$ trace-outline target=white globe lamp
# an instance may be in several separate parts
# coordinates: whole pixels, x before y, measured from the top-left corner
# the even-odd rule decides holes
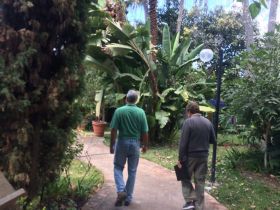
[[[200,60],[204,62],[208,62],[212,60],[213,58],[214,53],[213,52],[211,49],[205,49],[201,50],[201,51],[199,55]]]

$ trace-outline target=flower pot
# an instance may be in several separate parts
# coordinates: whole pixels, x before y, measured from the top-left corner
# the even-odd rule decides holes
[[[92,121],[93,130],[95,135],[99,137],[103,137],[104,135],[105,128],[107,124],[106,122],[102,121]]]

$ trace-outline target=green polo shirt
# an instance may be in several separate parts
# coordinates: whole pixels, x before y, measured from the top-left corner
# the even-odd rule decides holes
[[[146,116],[144,110],[140,108],[133,104],[128,104],[126,105],[121,107],[117,109],[116,110],[114,114],[113,118],[111,122],[110,127],[118,130],[119,132],[118,138],[120,139],[131,138],[140,139],[141,134],[148,132],[148,128]]]

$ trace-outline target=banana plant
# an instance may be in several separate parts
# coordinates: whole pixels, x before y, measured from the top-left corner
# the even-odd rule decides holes
[[[190,51],[191,41],[188,39],[184,39],[180,42],[180,36],[178,33],[172,41],[168,26],[165,26],[163,30],[163,39],[161,47],[156,51],[150,40],[150,29],[149,22],[143,26],[135,28],[127,23],[120,24],[114,21],[105,15],[103,15],[101,30],[97,30],[92,35],[92,39],[88,46],[88,55],[86,58],[87,63],[94,68],[98,69],[104,80],[106,79],[107,89],[110,85],[111,90],[106,89],[106,94],[115,93],[113,94],[123,93],[131,88],[138,89],[141,94],[140,106],[145,107],[150,128],[153,127],[157,128],[157,133],[161,135],[165,135],[165,138],[169,138],[171,133],[178,127],[178,119],[183,114],[182,111],[185,103],[191,95],[187,90],[184,84],[176,82],[182,78],[189,69],[190,64],[197,59],[197,56],[203,46],[203,44]],[[157,73],[158,78],[163,78],[156,81],[159,90],[156,96],[156,102],[154,107],[155,99],[152,86],[153,84],[149,76],[151,72]],[[157,55],[158,62],[154,63],[152,56]],[[165,70],[168,73],[162,76]],[[91,14],[99,14],[94,12]],[[165,81],[173,81],[167,83]]]
[[[161,54],[161,59],[163,62],[163,69],[165,69],[165,80],[169,82],[171,75],[176,77],[174,78],[179,78],[183,75],[184,75],[186,70],[190,69],[190,64],[195,61],[198,60],[198,55],[202,49],[203,48],[203,44],[202,44],[191,50],[190,51],[190,47],[192,43],[190,39],[188,38],[184,38],[180,43],[180,35],[181,34],[177,33],[175,38],[173,41],[171,38],[169,27],[168,25],[165,25],[163,29],[163,34],[161,51],[160,56]]]

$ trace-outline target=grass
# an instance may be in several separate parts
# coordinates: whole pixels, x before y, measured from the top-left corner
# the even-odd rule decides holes
[[[172,146],[156,146],[149,148],[147,152],[143,154],[142,152],[141,157],[151,161],[159,164],[166,168],[171,169],[169,170],[174,170],[174,166],[177,162],[178,158],[178,152],[176,147]]]
[[[69,177],[71,181],[71,185],[72,185],[74,189],[78,187],[83,187],[85,191],[89,192],[89,193],[95,190],[101,186],[103,182],[103,177],[102,173],[93,166],[78,160],[74,160],[71,165],[69,169]],[[62,175],[65,176],[66,174]]]

